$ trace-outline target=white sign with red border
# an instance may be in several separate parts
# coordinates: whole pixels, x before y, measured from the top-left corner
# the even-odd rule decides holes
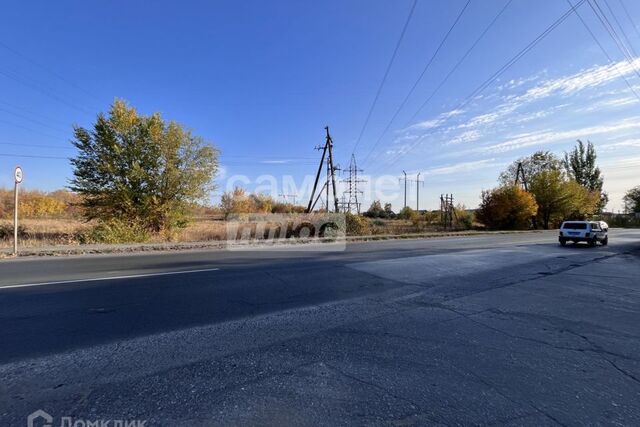
[[[21,167],[19,166],[18,165],[15,169],[14,174],[15,182],[17,183],[21,183],[23,179],[23,172]]]

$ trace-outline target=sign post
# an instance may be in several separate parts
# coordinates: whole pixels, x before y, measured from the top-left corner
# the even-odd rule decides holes
[[[20,166],[16,166],[14,173],[15,184],[14,189],[14,251],[14,255],[18,255],[18,193],[19,185],[23,179],[23,172]]]

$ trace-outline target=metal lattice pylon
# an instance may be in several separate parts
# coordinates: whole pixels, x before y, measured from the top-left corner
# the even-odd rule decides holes
[[[349,166],[347,170],[349,178],[342,181],[347,184],[347,188],[343,193],[347,195],[346,199],[343,203],[343,208],[344,212],[352,212],[360,213],[361,203],[358,198],[358,196],[364,193],[358,189],[358,184],[367,182],[366,181],[358,178],[359,173],[363,172],[363,169],[358,169],[354,153],[352,154]]]

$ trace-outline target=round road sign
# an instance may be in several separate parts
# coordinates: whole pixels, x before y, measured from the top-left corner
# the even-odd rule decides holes
[[[21,167],[19,166],[18,165],[15,169],[14,174],[15,182],[17,183],[21,183],[23,179],[23,172]]]

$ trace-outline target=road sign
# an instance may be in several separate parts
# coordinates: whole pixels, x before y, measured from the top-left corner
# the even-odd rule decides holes
[[[17,255],[18,251],[18,198],[18,191],[19,185],[23,179],[23,172],[21,166],[16,166],[14,173],[15,184],[14,187],[14,255],[18,256]]]
[[[23,172],[20,166],[17,166],[15,169],[14,174],[15,182],[19,184],[20,183],[22,182],[23,178]]]

